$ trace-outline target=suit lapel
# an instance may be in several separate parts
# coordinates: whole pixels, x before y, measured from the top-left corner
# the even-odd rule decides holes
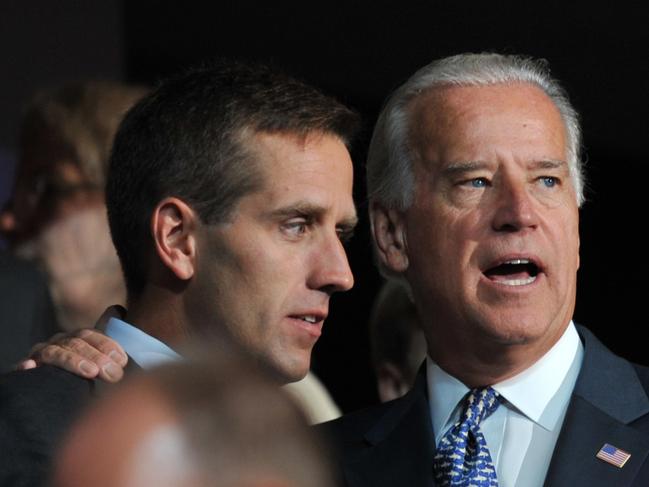
[[[428,405],[425,367],[423,367],[412,390],[403,398],[396,400],[388,411],[364,436],[367,447],[345,463],[344,470],[347,483],[350,487],[373,485],[373,487],[434,486],[432,461],[434,454],[434,442]]]
[[[594,487],[601,486],[624,486],[631,485],[639,469],[646,459],[649,449],[649,441],[646,436],[623,424],[602,411],[586,400],[578,396],[574,396],[564,422],[563,428],[555,449],[545,482],[547,486],[563,486],[586,485]],[[596,458],[597,453],[606,442],[631,454],[630,460],[621,469]]]
[[[614,485],[619,487],[631,485],[639,470],[649,455],[649,438],[627,425],[649,412],[649,400],[631,364],[611,353],[587,330],[579,328],[584,344],[584,358],[581,370],[552,459],[545,482],[547,486],[589,485],[593,487]],[[631,454],[630,458],[622,469],[596,458],[597,453],[606,442]]]

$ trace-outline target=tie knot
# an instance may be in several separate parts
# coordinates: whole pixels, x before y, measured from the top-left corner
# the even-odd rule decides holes
[[[498,393],[490,387],[477,389],[472,389],[466,397],[466,408],[464,414],[464,421],[475,427],[479,426],[481,422],[496,410],[499,404]]]
[[[497,487],[498,483],[496,470],[485,439],[479,424],[488,416],[495,411],[499,404],[498,394],[491,387],[471,390],[463,400],[464,411],[462,417],[445,434],[440,441],[434,459],[435,483],[443,487],[478,487]]]

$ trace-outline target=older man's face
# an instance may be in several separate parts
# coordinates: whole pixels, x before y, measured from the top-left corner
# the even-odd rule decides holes
[[[414,202],[402,217],[407,256],[406,274],[428,326],[429,349],[434,356],[443,347],[478,353],[485,341],[506,345],[531,344],[545,351],[561,336],[573,313],[579,260],[578,211],[577,200],[568,169],[565,130],[557,108],[540,89],[525,83],[482,87],[452,87],[435,90],[420,97],[412,106],[412,139],[417,155],[414,169],[416,184]]]

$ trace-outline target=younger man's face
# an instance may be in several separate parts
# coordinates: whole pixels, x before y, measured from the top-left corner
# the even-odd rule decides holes
[[[262,172],[263,182],[261,189],[240,199],[228,222],[216,225],[202,225],[197,234],[197,271],[187,290],[190,321],[198,327],[213,326],[223,329],[237,343],[266,362],[283,382],[300,380],[309,370],[311,350],[321,333],[332,292],[349,290],[353,285],[353,278],[343,245],[357,221],[352,195],[353,169],[349,153],[341,140],[332,135],[314,134],[301,138],[292,135],[259,133],[252,137],[251,146]]]

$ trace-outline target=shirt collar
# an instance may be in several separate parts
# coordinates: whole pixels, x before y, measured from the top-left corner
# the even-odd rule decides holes
[[[457,379],[444,371],[427,356],[426,362],[427,372],[427,382],[429,394],[430,413],[433,429],[437,444],[447,429],[447,425],[459,403],[469,390],[469,388]]]
[[[129,356],[136,363],[145,370],[172,361],[179,360],[181,356],[164,343],[139,329],[118,318],[113,317],[108,320],[105,331],[106,335],[118,342]]]
[[[560,340],[540,359],[530,367],[517,375],[493,386],[496,391],[524,415],[546,429],[550,430],[554,429],[554,418],[543,414],[550,402],[555,396],[567,375],[577,355],[583,355],[583,346],[574,325],[571,321]]]
[[[576,358],[580,359],[583,354],[583,347],[572,320],[563,335],[548,352],[532,366],[515,376],[492,386],[501,396],[528,418],[546,429],[553,429],[556,418],[552,415],[543,415],[544,411],[557,392],[571,369]],[[427,377],[431,419],[436,440],[447,430],[448,424],[460,402],[469,390],[467,386],[443,370],[429,358],[427,358]],[[569,394],[565,400],[569,401]]]

